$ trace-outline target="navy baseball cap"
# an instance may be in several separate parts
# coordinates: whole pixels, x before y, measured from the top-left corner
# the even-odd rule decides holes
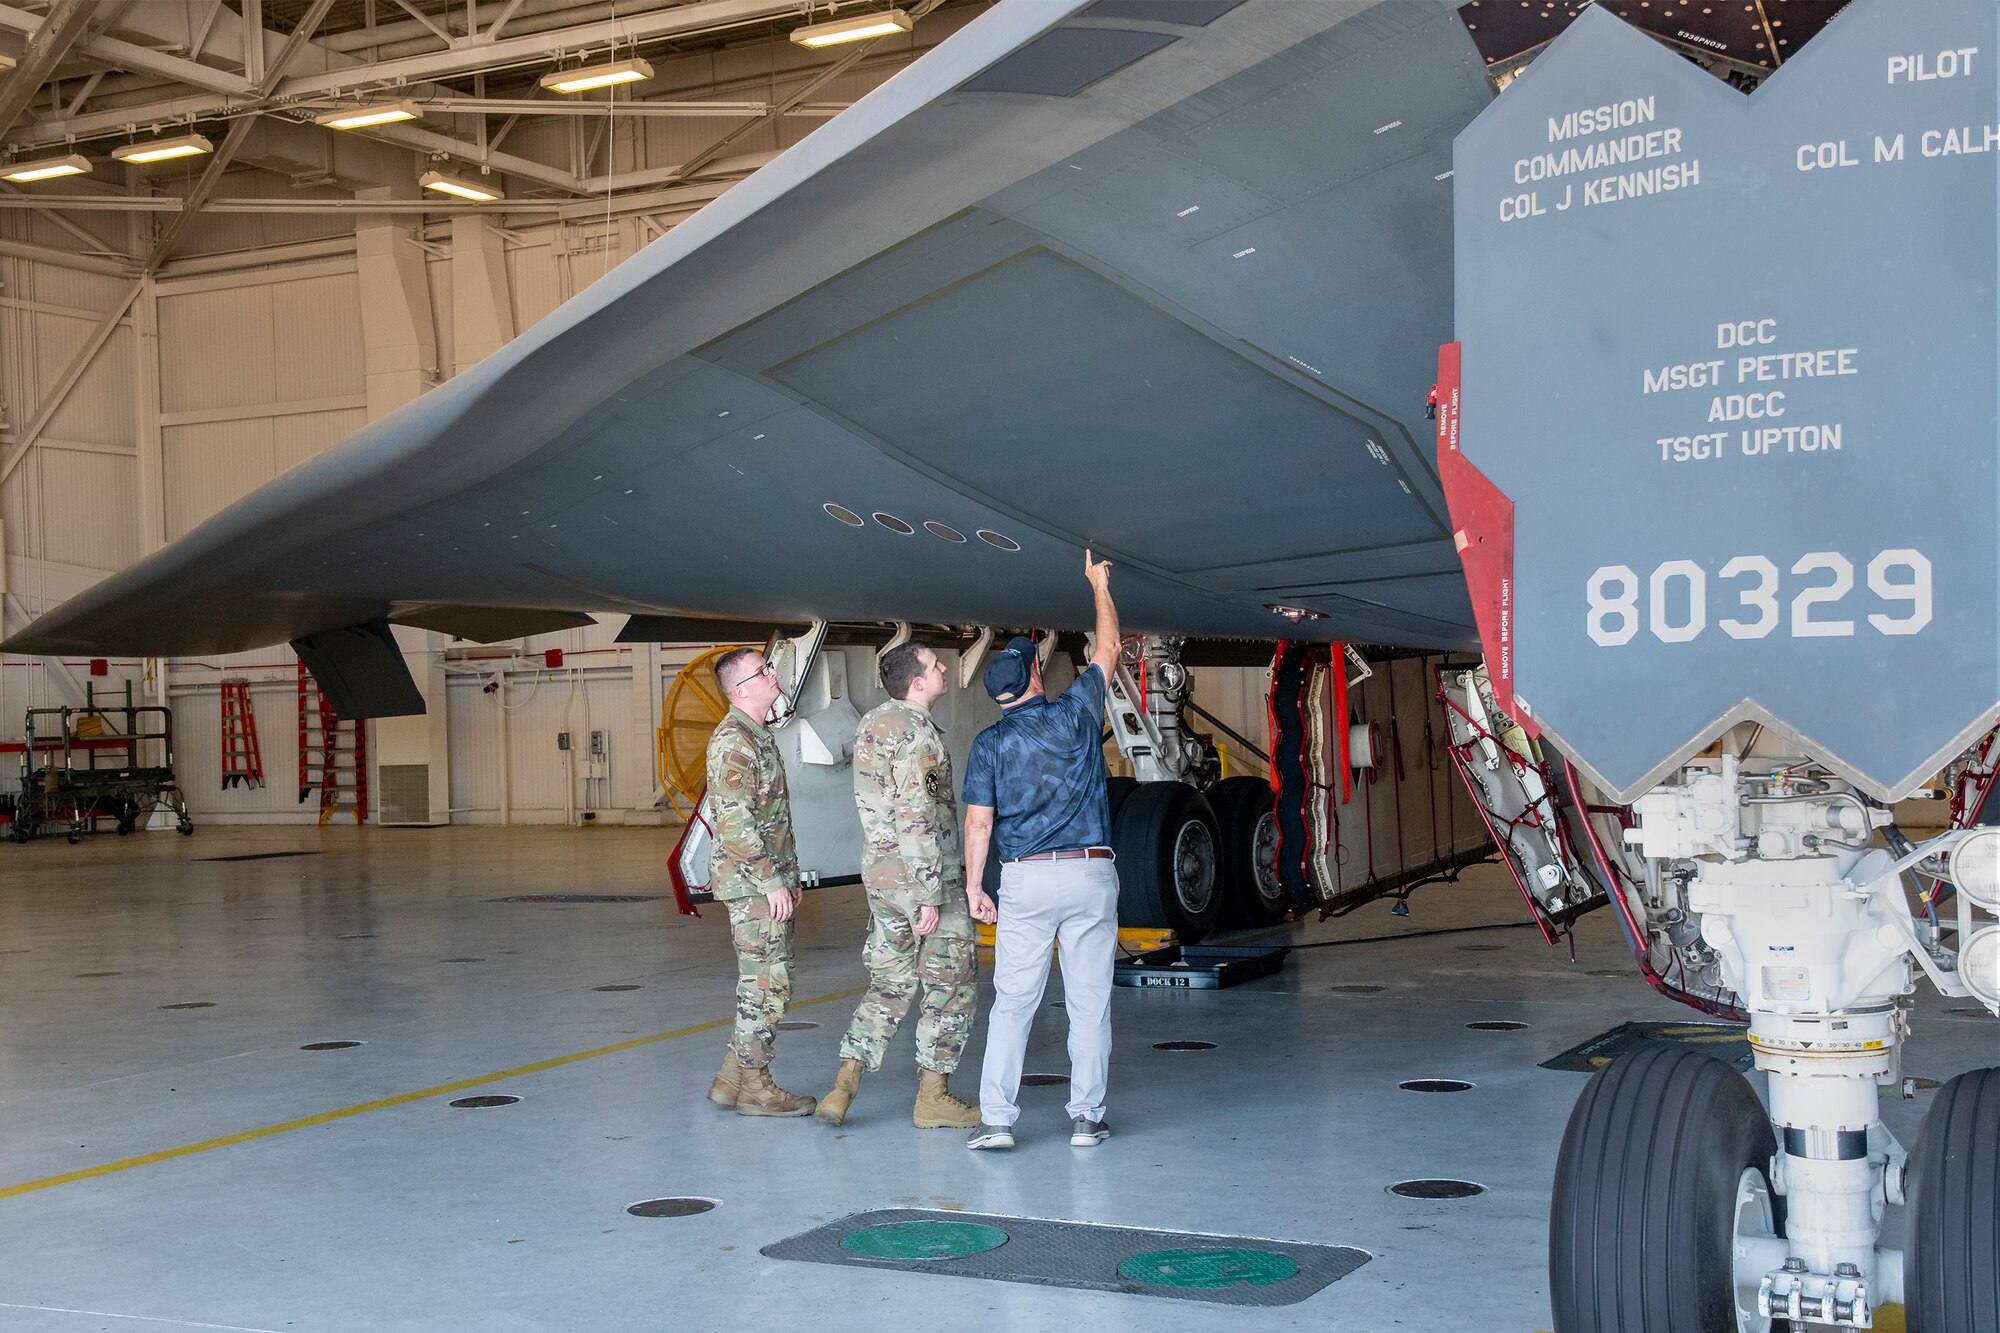
[[[1028,637],[1016,635],[987,665],[984,672],[984,683],[991,697],[997,702],[1005,704],[1015,701],[1027,690],[1031,679],[1031,667],[1036,658],[1036,646]]]

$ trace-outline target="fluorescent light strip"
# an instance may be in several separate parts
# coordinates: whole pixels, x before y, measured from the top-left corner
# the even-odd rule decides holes
[[[912,30],[912,20],[902,9],[891,9],[882,13],[861,15],[851,18],[794,29],[789,35],[792,42],[810,48],[817,48],[908,32]]]
[[[416,102],[406,99],[392,103],[376,104],[323,113],[315,117],[316,123],[324,127],[340,129],[356,129],[420,118],[421,114]]]
[[[83,155],[71,154],[63,157],[37,160],[0,166],[0,179],[17,182],[30,182],[79,174],[87,174],[92,170],[91,163]]]
[[[648,80],[654,78],[654,71],[648,62],[640,59],[630,59],[611,64],[556,72],[542,76],[538,82],[542,88],[561,93],[574,93],[624,83]]]
[[[118,160],[133,163],[148,163],[210,153],[214,145],[205,137],[198,134],[120,146],[113,149],[111,155]]]
[[[423,188],[479,202],[504,200],[504,193],[499,190],[439,172],[434,171],[423,174],[418,184]]]

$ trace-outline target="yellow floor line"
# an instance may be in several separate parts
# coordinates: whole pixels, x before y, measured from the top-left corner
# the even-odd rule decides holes
[[[731,1026],[734,1017],[716,1020],[551,1058],[485,1075],[473,1077],[292,1120],[0,1188],[0,1200],[308,1128],[597,1058]],[[796,1010],[862,995],[864,989],[859,988],[794,1002],[789,1008]]]

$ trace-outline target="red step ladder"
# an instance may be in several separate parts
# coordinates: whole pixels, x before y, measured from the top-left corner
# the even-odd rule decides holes
[[[224,679],[221,685],[221,730],[222,788],[226,790],[234,786],[263,788],[265,783],[255,719],[247,679]]]
[[[344,793],[352,795],[355,823],[365,824],[369,811],[367,737],[365,721],[341,721],[303,662],[298,663],[299,802],[303,805],[316,790],[319,795],[319,823],[329,823]]]

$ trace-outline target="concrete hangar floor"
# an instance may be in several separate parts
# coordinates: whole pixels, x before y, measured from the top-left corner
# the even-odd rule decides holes
[[[815,1121],[743,1119],[704,1101],[733,1005],[722,914],[682,920],[664,895],[660,830],[375,830],[330,827],[38,842],[0,852],[0,1330],[542,1331],[961,1328],[1454,1330],[1525,1333],[1550,1326],[1545,1284],[1547,1198],[1561,1130],[1584,1077],[1538,1064],[1627,1020],[1698,1021],[1639,982],[1608,911],[1581,924],[1576,957],[1544,946],[1497,865],[1418,892],[1407,919],[1376,903],[1342,920],[1275,931],[1298,948],[1279,974],[1223,991],[1117,990],[1110,1141],[1094,1151],[1068,1146],[1060,1085],[1024,1088],[1020,1146],[1008,1154],[968,1154],[959,1133],[910,1128],[915,1076],[906,1033],[839,1131]],[[859,1212],[914,1209],[1046,1219],[1354,1248],[1367,1260],[1294,1304],[1249,1306],[767,1257],[762,1250]],[[782,1034],[776,1073],[797,1091],[823,1092],[861,976],[859,889],[809,892],[802,912],[795,1020],[819,1025]],[[1925,989],[1918,996],[1913,1074],[1937,1081],[1992,1060],[1994,1027]],[[1030,1050],[1030,1070],[1065,1070],[1059,976]],[[1401,1198],[1388,1187],[1413,1178],[1460,1178],[1486,1188],[1463,1200]],[[715,1201],[692,1216],[635,1217],[629,1205],[674,1196]],[[1929,1093],[1884,1107],[1895,1133],[1912,1137]],[[1402,1090],[1409,1079],[1470,1082],[1451,1094]],[[642,897],[628,902],[514,901],[580,893]],[[982,1047],[974,1041],[959,1090],[973,1088]],[[465,1097],[519,1097],[502,1106],[454,1106]]]

